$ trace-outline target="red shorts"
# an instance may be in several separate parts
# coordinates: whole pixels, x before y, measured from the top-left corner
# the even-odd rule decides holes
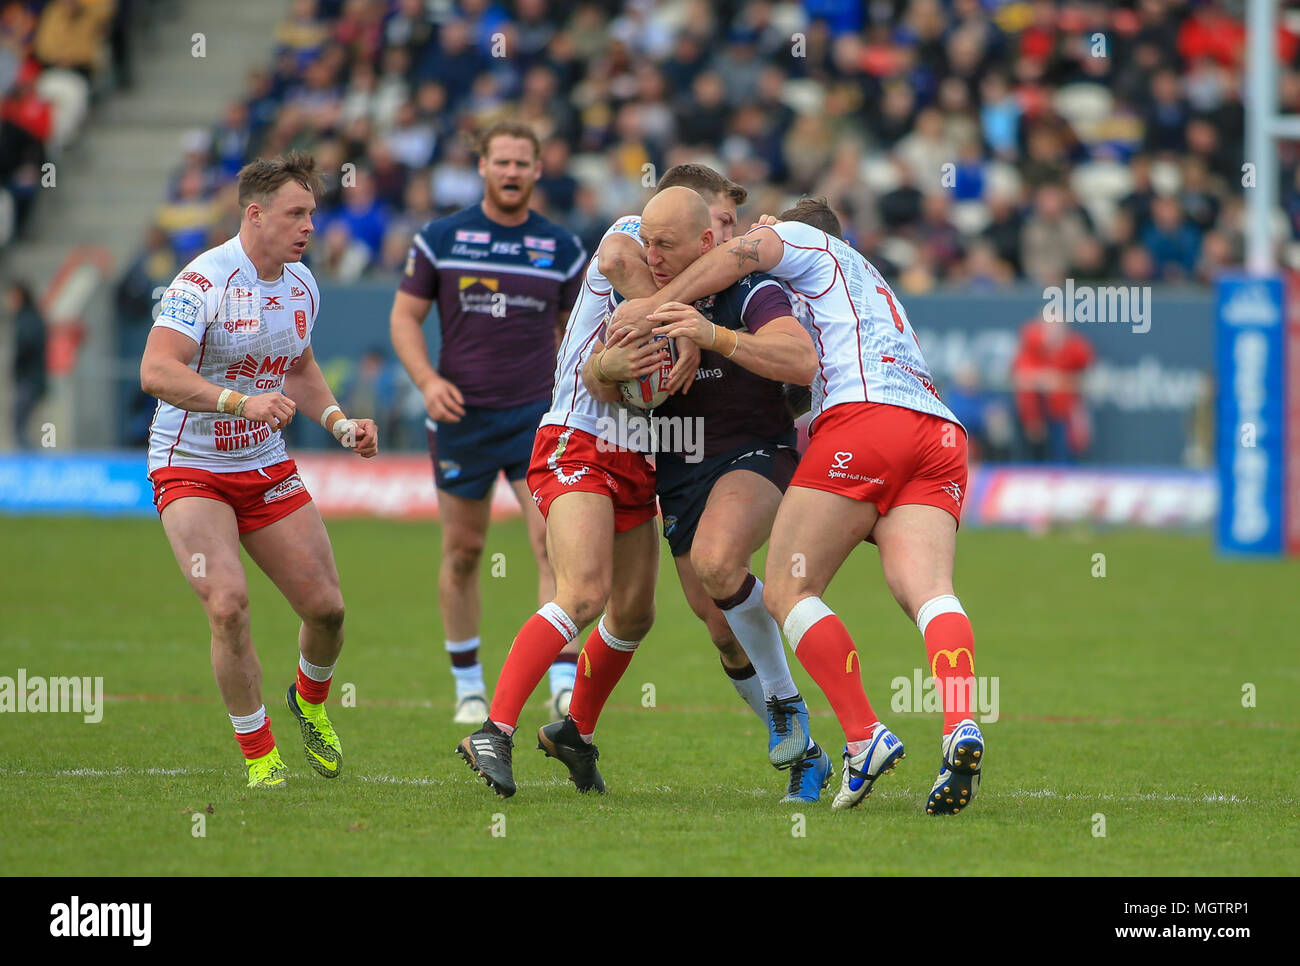
[[[597,438],[580,429],[555,425],[544,425],[538,430],[526,479],[534,499],[544,517],[548,515],[551,503],[560,495],[571,492],[588,492],[608,496],[614,504],[616,534],[630,530],[657,516],[654,468],[643,454],[621,449],[599,450]]]
[[[882,516],[898,505],[917,504],[942,508],[959,520],[967,485],[967,437],[961,425],[930,414],[888,404],[855,402],[836,405],[817,418],[810,443],[790,484],[833,492],[864,502],[874,503]]]
[[[154,503],[160,514],[174,500],[187,497],[201,497],[230,504],[235,513],[240,534],[259,529],[278,521],[311,501],[311,497],[299,475],[294,460],[286,460],[259,470],[223,473],[214,473],[190,467],[162,467],[149,475],[154,487]]]

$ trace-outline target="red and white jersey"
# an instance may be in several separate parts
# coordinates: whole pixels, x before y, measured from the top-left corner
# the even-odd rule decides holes
[[[282,391],[286,375],[293,369],[309,345],[320,302],[319,290],[309,270],[301,264],[286,264],[279,281],[260,280],[237,235],[225,243],[198,256],[181,271],[164,293],[155,325],[181,332],[196,342],[190,365],[208,382],[247,395]],[[150,473],[162,466],[190,466],[214,472],[235,472],[260,469],[287,459],[281,433],[264,424],[220,413],[186,411],[160,400],[150,429],[148,465]]]
[[[616,434],[618,404],[602,402],[592,397],[582,381],[581,373],[596,341],[603,340],[606,316],[615,308],[612,285],[600,271],[598,254],[588,263],[582,289],[571,311],[557,359],[551,408],[541,419],[540,426],[555,425],[575,427],[618,446]],[[603,238],[620,231],[642,243],[639,234],[641,219],[638,214],[621,217],[610,227]]]
[[[814,420],[824,411],[845,402],[873,402],[899,406],[958,422],[952,412],[941,402],[904,309],[878,270],[847,244],[814,227],[789,220],[771,227],[785,245],[781,261],[769,272],[789,288],[797,308],[796,316],[810,334],[819,357],[819,368],[812,385],[812,411]]]

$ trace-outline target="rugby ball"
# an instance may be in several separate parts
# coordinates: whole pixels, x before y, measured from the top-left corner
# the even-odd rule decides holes
[[[662,336],[654,336],[653,340],[666,341],[669,349],[668,358],[661,363],[660,367],[649,374],[635,379],[622,380],[618,384],[623,403],[644,410],[650,410],[662,404],[669,397],[668,383],[672,368],[678,357],[674,340],[667,340]]]

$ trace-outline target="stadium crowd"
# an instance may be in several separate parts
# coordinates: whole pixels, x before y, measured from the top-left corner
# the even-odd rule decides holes
[[[1244,43],[1240,3],[1139,0],[1130,3],[976,0],[724,0],[623,0],[607,3],[533,0],[295,0],[276,31],[275,61],[249,78],[247,92],[207,131],[193,132],[136,270],[157,279],[231,230],[233,176],[245,160],[295,147],[310,148],[336,176],[323,203],[311,265],[327,281],[396,273],[414,228],[476,200],[480,186],[467,133],[508,115],[530,122],[543,137],[544,174],[536,205],[593,244],[612,218],[637,207],[653,173],[684,159],[710,160],[751,190],[750,218],[802,194],[825,195],[839,212],[850,240],[910,293],[949,283],[981,291],[1022,282],[1049,285],[1063,278],[1202,283],[1241,257],[1243,107],[1239,74]],[[1300,46],[1285,17],[1278,41],[1284,58],[1282,110],[1300,112]],[[1284,201],[1292,239],[1300,240],[1300,166],[1290,146],[1284,149]]]

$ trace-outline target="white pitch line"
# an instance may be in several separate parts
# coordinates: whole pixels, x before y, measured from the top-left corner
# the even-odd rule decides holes
[[[1051,789],[1004,789],[992,788],[984,791],[983,798],[1029,798],[1068,801],[1105,801],[1125,803],[1175,802],[1193,804],[1255,804],[1251,799],[1231,793],[1209,792],[1198,795],[1182,795],[1159,793],[1146,793],[1134,795],[1098,794],[1059,791]],[[158,768],[134,769],[120,767],[113,769],[83,768],[57,770],[49,772],[23,769],[0,769],[0,776],[81,777],[176,777],[225,774],[225,769]],[[442,786],[463,784],[461,778],[406,777],[385,775],[358,775],[353,777],[360,782],[408,786]],[[705,791],[752,796],[765,796],[771,793],[770,789],[739,788],[718,786],[691,786],[680,790],[695,792]],[[912,798],[924,795],[926,791],[895,787],[878,789],[873,793],[876,798]],[[672,793],[673,789],[667,786],[630,784],[615,787],[624,791],[635,793]],[[551,780],[520,782],[521,787],[564,786],[565,781]],[[1295,804],[1291,799],[1280,799],[1270,803]]]

